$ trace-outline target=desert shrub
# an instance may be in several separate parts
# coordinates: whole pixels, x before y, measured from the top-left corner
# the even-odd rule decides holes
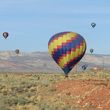
[[[6,104],[10,105],[8,106],[17,105],[18,101],[17,102],[17,98],[13,97],[9,97],[5,100],[5,104]]]
[[[30,102],[26,99],[22,97],[19,97],[15,96],[17,97],[13,97],[9,96],[11,97],[7,97],[4,102],[4,103],[9,105],[10,106],[19,104],[20,105],[24,105]]]
[[[40,82],[43,86],[48,87],[48,86],[50,83],[50,81],[46,79],[44,80],[43,80]]]
[[[8,105],[1,103],[0,106],[0,110],[11,110]]]
[[[9,104],[7,103],[6,102],[7,98],[3,96],[0,96],[0,110],[10,110]]]
[[[56,90],[56,88],[50,88],[50,92],[55,92]]]
[[[22,97],[20,97],[17,99],[17,103],[20,105],[24,105],[30,102],[31,101],[29,101],[26,99]]]
[[[70,106],[59,102],[60,103],[48,102],[47,103],[43,101],[42,102],[38,104],[38,105],[40,109],[41,110],[79,110],[77,109],[71,109],[71,107]]]

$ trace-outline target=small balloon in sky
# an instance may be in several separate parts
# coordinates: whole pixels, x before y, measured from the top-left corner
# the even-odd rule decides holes
[[[9,33],[8,32],[4,32],[3,35],[4,38],[6,39],[9,35]]]
[[[19,52],[19,49],[16,49],[15,52],[17,54],[19,54],[20,50]]]
[[[64,72],[66,77],[68,74],[72,69],[81,59],[84,55],[86,50],[86,43],[84,38],[79,34],[72,32],[61,32],[59,33],[58,33],[52,36],[50,39],[48,43],[48,47],[50,55],[51,55],[54,60],[60,67]]]
[[[92,47],[90,50],[91,55],[94,51],[94,49]]]
[[[97,24],[93,22],[92,24],[91,22],[91,26],[94,28],[96,25]]]
[[[82,64],[82,69],[85,70],[87,69],[87,65],[85,63],[83,66]]]

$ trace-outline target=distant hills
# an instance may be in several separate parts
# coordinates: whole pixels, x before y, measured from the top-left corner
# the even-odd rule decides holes
[[[1,51],[0,54],[0,72],[46,72],[44,73],[49,72],[63,72],[57,64],[56,64],[48,53],[49,52],[20,52],[20,54],[18,55],[13,51]],[[88,69],[95,67],[103,67],[104,64],[104,68],[109,68],[110,66],[110,55],[98,55],[98,54],[96,55],[86,54],[83,58],[78,64],[78,70],[82,70],[82,65],[86,64],[88,67]]]

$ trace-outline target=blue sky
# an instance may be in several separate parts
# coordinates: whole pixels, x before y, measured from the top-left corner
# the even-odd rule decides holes
[[[94,53],[99,54],[110,54],[110,4],[110,0],[0,0],[0,49],[1,51],[6,50],[14,50],[18,48],[22,51],[30,52],[35,51],[48,51],[48,42],[50,38],[50,37],[59,32],[66,31],[72,31],[81,34],[85,39],[87,43],[87,51],[85,52],[89,53],[89,48],[94,48]],[[2,33],[5,32],[9,32],[9,36],[6,40],[2,37]],[[91,25],[92,22],[94,22],[97,24],[95,28],[92,28]]]

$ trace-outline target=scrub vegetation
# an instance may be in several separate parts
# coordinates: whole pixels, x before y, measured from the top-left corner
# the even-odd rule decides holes
[[[74,73],[69,74],[69,77],[67,78],[64,77],[64,74],[52,73],[53,74],[45,73],[9,73],[11,72],[0,73],[0,110],[109,110],[110,108],[110,71],[108,70],[102,70],[100,71],[89,71]]]

